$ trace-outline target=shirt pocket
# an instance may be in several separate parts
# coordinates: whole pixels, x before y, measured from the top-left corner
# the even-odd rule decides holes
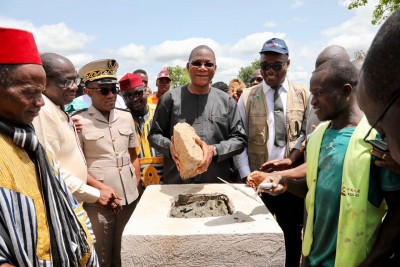
[[[128,128],[122,128],[118,129],[118,130],[120,134],[120,135],[125,136],[129,136],[133,133],[132,129]]]
[[[266,118],[262,116],[249,116],[249,130],[248,128],[249,136],[249,142],[254,144],[257,145],[265,145],[267,140]]]
[[[304,110],[290,110],[287,115],[288,130],[289,140],[291,142],[295,141],[297,139],[301,132],[302,123],[304,114]]]
[[[131,128],[120,128],[119,130],[118,128],[119,138],[117,138],[116,147],[118,147],[119,150],[127,150],[129,146],[129,141],[131,136],[133,132]],[[136,138],[135,136],[134,138]]]
[[[104,132],[96,131],[98,132],[89,132],[84,135],[84,139],[88,141],[96,141],[100,139],[104,138]]]

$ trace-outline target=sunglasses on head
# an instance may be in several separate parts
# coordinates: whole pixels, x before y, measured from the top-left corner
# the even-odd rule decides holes
[[[260,68],[263,70],[269,70],[271,68],[276,71],[277,71],[281,70],[283,66],[286,62],[272,63],[272,64],[264,62],[260,64]]]
[[[214,63],[208,62],[195,61],[191,61],[191,65],[197,67],[201,67],[203,64],[206,68],[210,68],[214,67]]]
[[[264,81],[263,80],[263,78],[261,77],[254,77],[250,79],[249,82],[252,83],[255,81],[260,82]]]
[[[128,99],[132,100],[136,98],[141,98],[143,96],[144,92],[144,90],[142,90],[132,93],[124,93],[123,96],[124,98],[128,98]]]
[[[109,87],[103,87],[101,88],[87,88],[90,89],[95,90],[99,92],[104,96],[110,95],[109,94],[111,90],[111,92],[114,96],[115,95],[119,93],[119,88],[117,87],[107,88]]]

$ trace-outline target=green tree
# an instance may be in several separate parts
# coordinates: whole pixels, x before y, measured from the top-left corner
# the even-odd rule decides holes
[[[379,3],[375,6],[375,10],[373,12],[371,24],[376,25],[382,23],[386,18],[390,16],[390,14],[400,6],[400,0],[379,0]],[[368,0],[352,0],[348,7],[349,10],[356,8],[366,5],[368,2]]]
[[[354,52],[355,56],[355,60],[360,60],[365,58],[366,54],[367,53],[362,50],[358,50]]]
[[[169,75],[172,81],[171,84],[171,88],[179,87],[184,85],[189,84],[190,80],[188,73],[185,67],[181,67],[177,65],[174,67],[170,66],[168,67]]]
[[[259,59],[255,59],[255,60],[251,62],[249,66],[243,67],[241,67],[239,73],[238,77],[247,85],[248,85],[250,79],[253,71],[260,68],[260,61]]]

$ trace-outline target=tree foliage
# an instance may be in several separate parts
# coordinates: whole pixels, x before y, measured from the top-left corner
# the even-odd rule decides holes
[[[238,77],[247,85],[248,85],[250,79],[253,71],[260,68],[260,61],[259,59],[255,59],[255,60],[251,62],[249,66],[243,67],[241,67],[239,73]]]
[[[170,88],[180,87],[181,86],[189,84],[190,80],[189,75],[186,68],[185,67],[181,67],[177,65],[175,67],[171,66],[168,67],[169,75],[172,81],[171,83],[171,87]]]
[[[393,11],[397,9],[400,5],[400,0],[379,0],[379,3],[375,6],[375,10],[373,12],[372,19],[371,23],[374,25],[381,24],[386,18],[390,16]],[[349,10],[363,6],[365,6],[368,2],[368,0],[352,0],[349,5],[348,8]]]
[[[361,60],[365,58],[366,54],[367,53],[362,50],[358,50],[354,52],[355,58],[355,60]]]

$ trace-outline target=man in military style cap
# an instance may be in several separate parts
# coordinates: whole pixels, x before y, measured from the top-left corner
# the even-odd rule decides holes
[[[116,72],[119,65],[114,59],[104,59],[91,62],[82,67],[78,73],[84,80],[88,96],[92,99],[92,104],[89,108],[76,113],[84,127],[79,134],[79,138],[88,166],[88,172],[97,180],[92,186],[99,188],[105,185],[114,189],[116,193],[115,198],[119,200],[120,211],[116,212],[108,209],[104,209],[96,203],[86,203],[85,207],[93,224],[93,228],[97,241],[95,245],[101,266],[121,266],[121,239],[124,228],[135,208],[138,196],[137,186],[140,175],[140,168],[136,150],[138,146],[135,130],[134,122],[130,113],[125,110],[115,108],[116,96],[119,92],[118,83]]]

